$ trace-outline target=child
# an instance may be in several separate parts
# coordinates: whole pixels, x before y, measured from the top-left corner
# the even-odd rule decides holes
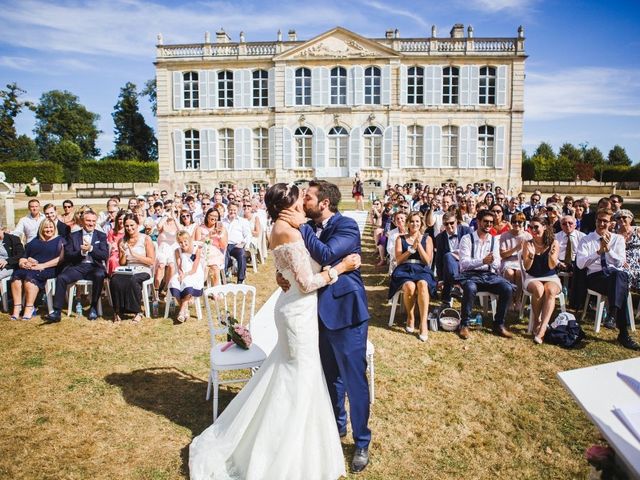
[[[189,316],[189,301],[194,297],[200,297],[203,292],[205,278],[203,264],[201,257],[201,249],[194,247],[190,234],[183,230],[178,233],[177,237],[179,248],[175,250],[175,258],[176,272],[171,279],[169,283],[169,288],[173,297],[176,299],[179,305],[178,322],[183,323]]]

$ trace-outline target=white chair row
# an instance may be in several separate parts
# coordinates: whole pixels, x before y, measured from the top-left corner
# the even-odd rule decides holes
[[[607,296],[590,289],[588,289],[581,319],[584,323],[588,311],[589,301],[592,296],[596,298],[595,331],[597,334],[600,330],[605,304],[608,303]],[[629,322],[632,332],[636,330],[633,312],[632,297],[631,293],[629,291],[627,301],[627,315]],[[640,302],[638,308],[640,315]]]

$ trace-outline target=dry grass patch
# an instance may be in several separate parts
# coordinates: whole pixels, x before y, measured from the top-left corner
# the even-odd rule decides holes
[[[512,479],[515,475],[526,479],[585,478],[590,471],[583,457],[584,448],[599,439],[598,433],[555,378],[558,371],[627,358],[631,355],[616,345],[614,333],[604,331],[596,339],[590,326],[584,349],[568,351],[547,345],[537,346],[525,335],[526,324],[516,326],[517,336],[511,342],[476,329],[467,343],[447,332],[432,333],[426,345],[402,331],[402,313],[398,312],[396,327],[386,328],[390,308],[386,301],[386,273],[374,268],[374,250],[368,234],[365,241],[363,270],[372,316],[369,335],[376,347],[376,401],[372,408],[372,464],[359,479]],[[192,320],[180,326],[163,319],[145,320],[139,325],[69,318],[56,325],[41,325],[39,320],[12,322],[0,314],[3,332],[0,345],[0,479],[174,479],[187,477],[188,444],[211,423],[211,402],[205,402],[209,341],[206,323]],[[275,288],[272,256],[256,275],[249,271],[248,283],[258,286],[258,306],[265,302]],[[239,387],[226,387],[222,389],[221,408],[231,399]],[[351,459],[352,441],[344,441],[346,458]]]

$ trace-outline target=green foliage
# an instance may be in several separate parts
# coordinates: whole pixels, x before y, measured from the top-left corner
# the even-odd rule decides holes
[[[157,86],[156,79],[154,78],[147,81],[144,88],[140,93],[140,96],[147,96],[151,105],[151,110],[154,116],[158,115],[157,114]]]
[[[77,180],[78,165],[83,159],[83,154],[79,146],[73,142],[68,140],[62,140],[61,142],[53,145],[52,146],[49,153],[49,160],[55,163],[63,166],[65,178],[67,182],[73,182]]]
[[[159,178],[159,170],[157,162],[126,161],[118,160],[104,160],[100,161],[90,160],[80,162],[78,174],[79,181],[85,183],[112,183],[157,182]]]
[[[586,148],[583,154],[583,162],[594,166],[598,166],[604,164],[604,157],[601,151],[596,147]]]
[[[582,160],[582,151],[570,143],[565,143],[560,147],[558,155],[563,156],[567,158],[574,164],[580,163]]]
[[[524,159],[522,163],[522,180],[526,181],[531,180],[535,180],[535,162],[529,159]]]
[[[591,181],[594,177],[594,166],[586,163],[580,162],[575,165],[575,169],[576,179],[583,181]]]
[[[6,161],[16,158],[16,151],[18,139],[15,127],[15,117],[25,108],[34,109],[32,102],[20,100],[20,97],[26,93],[26,91],[18,87],[16,83],[6,84],[6,89],[0,91],[0,161]]]
[[[572,162],[567,157],[562,156],[555,158],[550,158],[542,156],[536,156],[532,157],[534,181],[571,181],[575,180],[575,168]]]
[[[41,158],[36,144],[34,140],[25,135],[20,135],[16,139],[12,153],[12,159],[16,160],[25,161],[39,161]]]
[[[32,190],[29,185],[27,185],[24,192],[26,196],[31,197],[33,197],[37,196],[38,192],[36,189]]]
[[[115,126],[114,130],[115,136],[115,148],[112,156],[118,159],[125,160],[137,159],[144,161],[157,160],[157,141],[151,128],[146,123],[143,116],[139,113],[138,96],[135,84],[129,82],[121,89],[117,104],[114,107],[113,118]]]
[[[630,166],[632,162],[628,156],[625,149],[619,145],[615,145],[608,153],[608,163],[611,165],[615,165]]]
[[[41,183],[63,183],[64,179],[63,166],[52,162],[31,162],[13,161],[4,163],[1,167],[5,174],[9,183],[30,183],[34,177]]]
[[[550,144],[545,142],[541,142],[534,153],[533,157],[541,157],[547,159],[555,159],[556,156]]]
[[[79,101],[78,97],[67,91],[55,90],[43,93],[35,110],[36,114],[36,125],[34,131],[36,135],[36,142],[43,158],[48,160],[53,146],[65,140],[75,143],[81,149],[83,159],[98,156],[100,151],[96,146],[96,139],[100,132],[97,128],[96,123],[99,119],[99,115],[88,111]]]
[[[633,167],[618,165],[614,166],[605,166],[602,170],[602,181],[607,182],[640,182],[640,166],[637,165]]]
[[[523,163],[530,160],[530,158],[527,153],[526,150],[523,149],[522,152],[522,161]]]

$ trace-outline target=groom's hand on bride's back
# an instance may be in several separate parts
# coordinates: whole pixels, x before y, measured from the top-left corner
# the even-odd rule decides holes
[[[278,285],[282,290],[286,292],[290,287],[290,283],[284,278],[280,272],[276,272],[276,281]]]
[[[293,208],[289,208],[281,211],[278,218],[288,223],[292,227],[297,229],[303,224],[307,221],[305,214]]]

